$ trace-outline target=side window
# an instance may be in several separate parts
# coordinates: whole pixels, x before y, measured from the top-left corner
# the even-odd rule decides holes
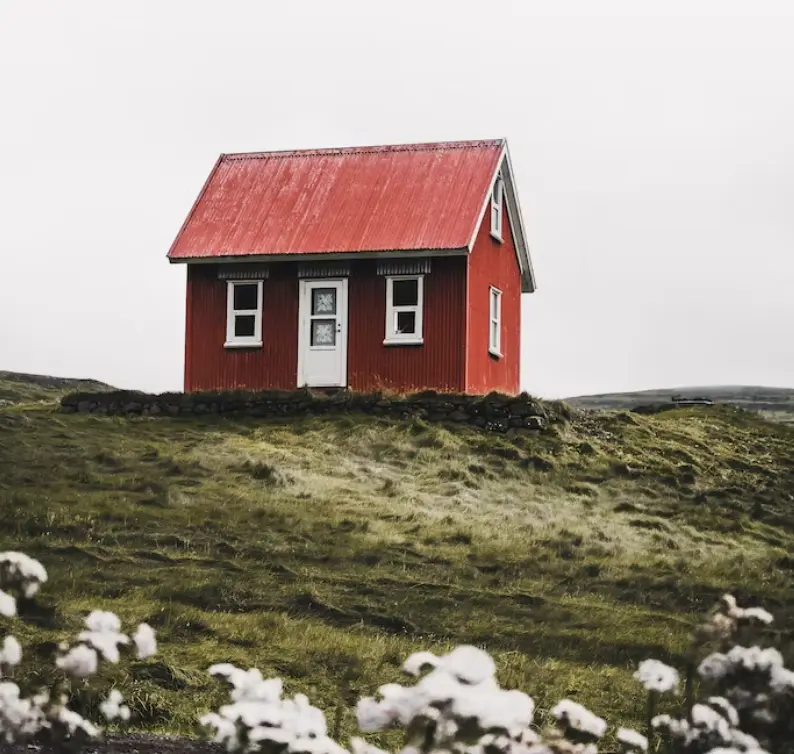
[[[502,232],[503,227],[504,201],[504,190],[502,176],[498,175],[495,181],[491,197],[491,236],[500,241],[503,239]]]
[[[391,276],[386,278],[386,327],[384,344],[421,344],[423,340],[423,276]]]
[[[259,281],[227,281],[227,310],[226,347],[257,347],[262,345],[262,303],[263,283]]]
[[[489,292],[489,342],[488,346],[489,352],[493,355],[502,357],[501,346],[501,291],[491,286]]]

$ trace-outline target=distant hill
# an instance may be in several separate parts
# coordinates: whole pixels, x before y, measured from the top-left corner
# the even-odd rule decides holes
[[[12,403],[23,403],[47,400],[55,400],[70,392],[78,390],[92,391],[113,389],[109,385],[95,380],[68,378],[12,372],[0,370],[0,405]]]
[[[617,393],[609,393],[571,397],[565,400],[573,406],[597,410],[628,410],[641,406],[661,404],[670,404],[674,398],[690,399],[703,398],[759,413],[768,419],[788,424],[794,424],[794,389],[756,386],[702,386]]]

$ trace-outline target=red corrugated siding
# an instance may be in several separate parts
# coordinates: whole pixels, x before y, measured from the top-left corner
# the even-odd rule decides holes
[[[348,342],[348,383],[353,390],[388,389],[410,391],[428,388],[447,391],[462,391],[464,387],[466,280],[466,257],[433,258],[431,273],[424,277],[424,344],[420,346],[385,346],[385,278],[376,274],[376,261],[362,261],[353,265],[349,279]],[[226,283],[217,279],[215,265],[190,265],[188,269],[185,386],[186,391],[225,389],[294,389],[297,383],[298,279],[294,263],[272,264],[270,278],[265,281],[263,296],[263,347],[259,349],[224,349],[226,318]]]
[[[348,358],[350,387],[355,390],[392,389],[402,391],[429,389],[461,392],[464,388],[466,277],[466,257],[433,258],[431,272],[424,277],[424,303],[423,318],[424,344],[420,346],[385,346],[385,277],[377,275],[375,262],[359,262],[354,268],[349,285],[350,316]]]
[[[505,142],[501,140],[478,141],[221,156],[168,254],[171,259],[254,255],[467,248]]]
[[[466,391],[480,395],[494,390],[511,394],[518,393],[520,388],[520,368],[521,280],[512,233],[509,222],[505,222],[503,232],[504,239],[501,244],[490,236],[490,212],[486,211],[469,260],[467,295],[468,306],[467,349],[468,366]],[[493,357],[488,351],[489,307],[489,290],[492,285],[502,291],[502,358]]]
[[[185,391],[224,389],[295,389],[297,381],[298,284],[295,264],[286,264],[272,266],[270,277],[264,284],[262,329],[263,333],[263,347],[255,349],[225,349],[224,345],[226,330],[226,282],[217,279],[217,271],[214,265],[188,265],[188,295],[186,337]]]

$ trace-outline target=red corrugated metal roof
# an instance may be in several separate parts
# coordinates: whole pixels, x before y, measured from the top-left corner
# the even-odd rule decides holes
[[[173,260],[218,257],[372,251],[455,249],[469,247],[504,146],[503,140],[476,141],[222,155],[167,255]]]

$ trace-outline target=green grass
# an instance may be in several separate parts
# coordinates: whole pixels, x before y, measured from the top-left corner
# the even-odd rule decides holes
[[[146,729],[185,733],[199,713],[221,702],[224,691],[204,673],[210,662],[229,661],[284,677],[288,693],[303,691],[329,711],[344,698],[343,730],[353,730],[352,701],[398,676],[401,659],[418,648],[441,650],[463,642],[482,645],[496,656],[501,683],[533,693],[543,713],[562,697],[575,698],[616,724],[641,725],[644,696],[631,677],[635,664],[648,656],[678,662],[692,623],[727,588],[749,601],[762,601],[787,625],[794,617],[791,583],[794,567],[794,430],[730,408],[685,409],[652,416],[580,413],[548,433],[495,436],[472,429],[344,415],[284,422],[202,419],[128,419],[58,412],[53,403],[0,408],[0,549],[20,549],[42,560],[51,574],[34,625],[15,630],[39,658],[94,606],[114,610],[130,622],[145,620],[157,628],[162,648],[156,663],[137,663],[120,683]],[[35,680],[47,680],[44,662],[37,664]]]

